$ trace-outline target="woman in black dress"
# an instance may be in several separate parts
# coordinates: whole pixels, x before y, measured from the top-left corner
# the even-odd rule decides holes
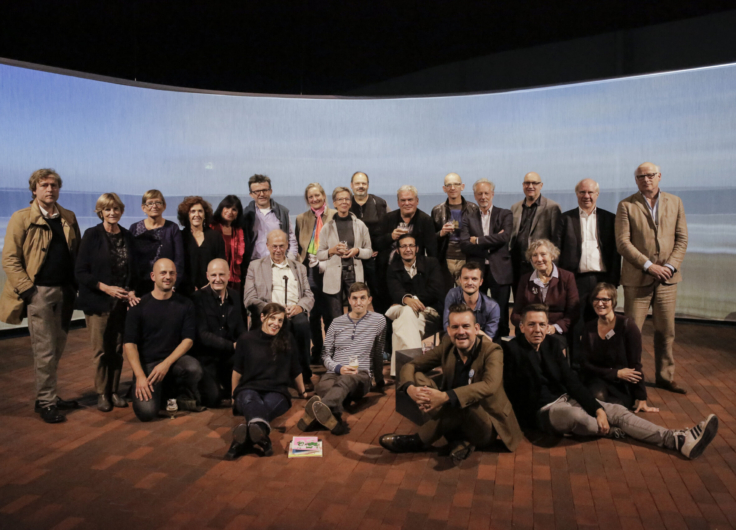
[[[289,387],[294,382],[301,397],[305,398],[306,394],[296,345],[292,336],[284,326],[287,310],[281,305],[273,302],[265,305],[261,314],[262,323],[260,329],[254,329],[247,333],[237,342],[234,359],[232,382],[234,406],[234,412],[243,414],[245,421],[234,428],[232,445],[224,458],[232,460],[254,447],[258,447],[265,456],[272,456],[273,450],[269,436],[271,429],[269,422],[288,411],[291,405]]]
[[[214,259],[226,259],[225,245],[222,237],[218,232],[209,228],[213,217],[211,205],[200,196],[190,196],[184,198],[177,210],[179,223],[183,226],[181,233],[184,249],[185,270],[177,272],[184,275],[180,289],[182,294],[190,296],[196,291],[208,284],[206,273],[208,264]]]
[[[610,403],[619,404],[638,412],[659,412],[658,408],[648,406],[641,361],[641,333],[633,320],[623,315],[616,315],[614,311],[617,303],[617,291],[614,285],[600,282],[591,293],[591,302],[598,318],[587,323],[582,339],[582,354],[581,367],[589,389],[596,399]]]

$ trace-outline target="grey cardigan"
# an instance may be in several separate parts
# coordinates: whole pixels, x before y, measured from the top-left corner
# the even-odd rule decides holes
[[[334,218],[339,214],[335,214],[332,219],[323,228],[320,234],[320,244],[317,257],[320,262],[326,262],[326,267],[323,279],[323,292],[327,294],[336,294],[340,292],[342,276],[342,258],[336,254],[329,258],[328,250],[340,242]],[[353,260],[356,282],[363,282],[364,278],[362,260],[370,259],[373,253],[369,231],[366,225],[351,212],[354,235],[354,248],[360,248],[359,254]]]
[[[266,304],[272,302],[272,264],[270,255],[250,262],[245,281],[244,292],[244,304],[245,308],[255,307],[260,312]],[[309,285],[305,266],[287,257],[288,265],[297,281],[299,297],[297,304],[307,313],[311,310],[314,304],[314,296]]]

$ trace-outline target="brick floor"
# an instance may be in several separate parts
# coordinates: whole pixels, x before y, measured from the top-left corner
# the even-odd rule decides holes
[[[33,370],[28,337],[0,340],[0,529],[180,529],[397,529],[490,528],[584,529],[666,529],[729,528],[736,526],[736,425],[732,412],[736,398],[736,328],[687,323],[678,325],[675,349],[679,382],[690,391],[683,397],[650,389],[650,403],[661,408],[660,413],[646,415],[649,420],[675,429],[689,426],[715,411],[721,419],[719,435],[700,460],[689,462],[678,455],[630,441],[564,439],[551,448],[523,442],[516,453],[477,452],[457,469],[436,453],[394,456],[381,449],[376,438],[386,432],[413,432],[412,423],[395,413],[393,391],[370,395],[368,403],[347,416],[352,432],[341,438],[321,431],[325,454],[323,459],[288,460],[284,454],[290,438],[300,432],[296,427],[304,402],[295,400],[291,410],[274,424],[274,457],[247,456],[233,463],[221,460],[231,441],[231,428],[237,421],[228,410],[221,409],[143,424],[136,421],[130,407],[105,414],[96,411],[92,388],[93,374],[85,329],[73,331],[59,372],[60,395],[81,400],[85,407],[71,413],[67,423],[47,426],[32,412]],[[653,373],[651,326],[646,324],[644,366],[648,381]]]

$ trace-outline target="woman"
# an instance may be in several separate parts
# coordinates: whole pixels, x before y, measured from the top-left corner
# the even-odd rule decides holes
[[[547,333],[552,335],[561,340],[566,349],[567,341],[565,335],[569,332],[579,313],[579,297],[573,273],[556,267],[554,261],[559,257],[559,249],[547,239],[540,239],[532,242],[526,252],[527,260],[532,263],[535,270],[522,276],[519,283],[514,299],[514,307],[511,317],[512,324],[518,328],[521,318],[521,310],[529,304],[538,303],[545,303],[549,308],[549,324]]]
[[[641,333],[635,322],[631,318],[615,314],[614,310],[617,305],[617,289],[613,284],[599,283],[591,292],[591,302],[598,319],[587,323],[582,339],[581,350],[582,354],[581,367],[589,389],[596,399],[613,404],[619,404],[638,412],[659,412],[658,408],[648,406],[641,361]]]
[[[243,208],[240,199],[234,195],[227,195],[220,203],[213,216],[211,228],[220,234],[224,242],[226,258],[230,268],[230,278],[228,286],[238,291],[242,298],[244,285],[245,271],[241,271],[241,267],[245,253],[245,243],[243,230],[241,226]],[[247,312],[243,316],[247,318]]]
[[[344,187],[336,187],[332,194],[333,204],[338,212],[327,224],[323,232],[317,256],[321,264],[325,263],[324,283],[323,288],[332,320],[343,315],[344,300],[347,301],[350,286],[356,282],[363,282],[364,278],[362,260],[370,259],[372,255],[371,240],[367,226],[350,211],[352,203],[352,195],[349,189]]]
[[[134,288],[135,274],[132,257],[133,240],[129,231],[118,225],[125,207],[118,195],[114,193],[105,193],[98,198],[94,211],[103,223],[87,229],[81,241],[74,272],[80,287],[76,306],[84,312],[96,367],[95,386],[98,396],[97,409],[103,412],[109,412],[115,407],[128,407],[126,400],[118,394],[119,383],[123,362],[123,336],[128,305],[138,303]]]
[[[324,269],[320,267],[317,255],[320,244],[323,227],[330,221],[336,212],[328,208],[326,202],[326,194],[322,186],[318,183],[311,183],[306,187],[304,197],[310,209],[296,217],[295,235],[299,248],[298,260],[307,268],[309,285],[315,298],[315,302],[309,316],[312,341],[312,364],[322,364],[321,358],[323,343],[322,321],[323,319],[325,332],[332,322],[322,289]],[[307,386],[312,386],[310,381]]]
[[[150,277],[154,263],[161,258],[167,258],[173,261],[177,270],[176,288],[179,286],[185,274],[184,248],[180,231],[176,224],[163,218],[163,213],[166,208],[166,200],[160,191],[154,189],[145,192],[142,198],[142,211],[147,214],[147,218],[131,225],[130,232],[134,238],[133,253],[137,276],[137,290],[139,295],[150,293],[153,289],[153,282]]]
[[[287,412],[291,405],[289,387],[293,380],[301,397],[306,398],[306,393],[301,372],[296,345],[292,336],[285,328],[286,309],[281,305],[273,302],[265,305],[261,314],[262,323],[260,330],[252,330],[244,335],[237,343],[235,353],[232,378],[234,413],[241,412],[244,416],[245,422],[235,427],[233,433],[233,441],[225,459],[233,460],[251,448],[258,447],[265,456],[271,456],[273,452],[269,435],[271,430],[270,422]]]
[[[226,254],[224,241],[220,234],[209,227],[212,220],[212,209],[210,204],[201,197],[197,196],[189,196],[184,199],[177,209],[179,223],[183,226],[181,232],[185,253],[185,272],[185,277],[181,284],[181,292],[189,297],[197,290],[209,284],[206,274],[208,264],[215,258],[226,259]]]

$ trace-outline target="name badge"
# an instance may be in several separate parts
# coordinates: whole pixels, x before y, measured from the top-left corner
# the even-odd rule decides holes
[[[470,384],[472,383],[472,379],[475,373],[473,369],[471,369],[469,373],[469,379],[468,384]]]
[[[615,334],[614,330],[610,330],[605,336],[606,339],[609,340],[615,335]]]

